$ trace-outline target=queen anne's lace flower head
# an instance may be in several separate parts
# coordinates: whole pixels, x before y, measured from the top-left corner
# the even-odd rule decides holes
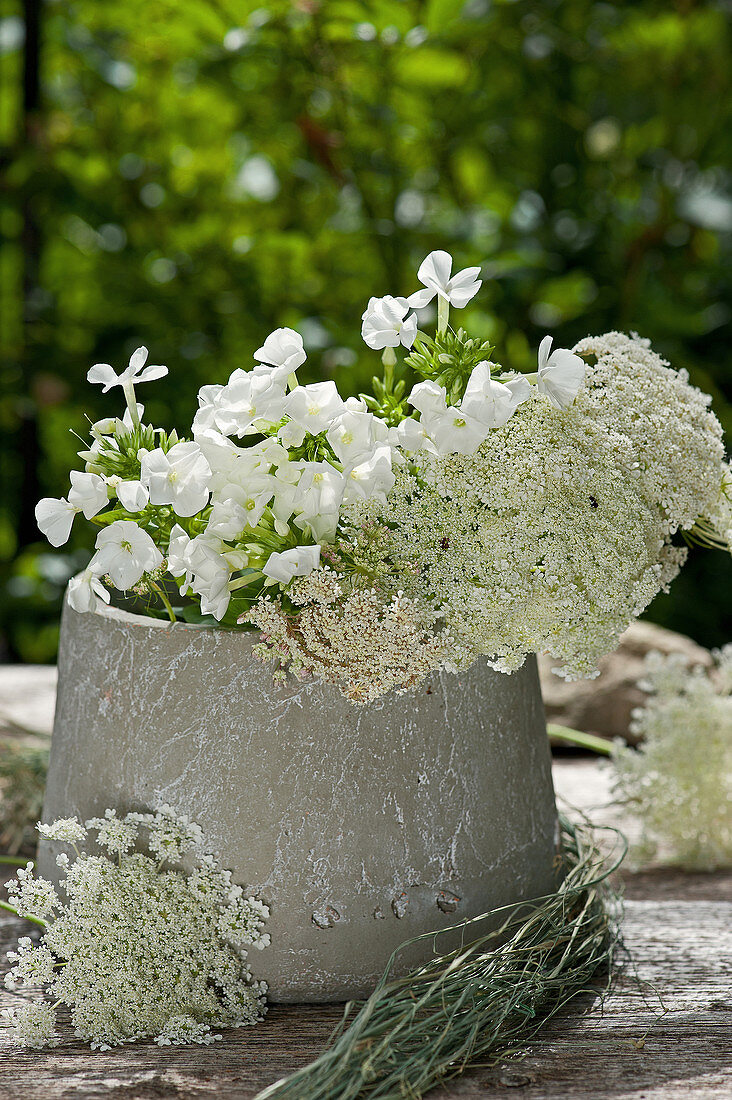
[[[75,844],[84,841],[87,835],[87,829],[75,818],[59,819],[51,824],[37,823],[37,831],[42,838],[51,841],[71,843]]]
[[[263,929],[270,912],[265,904],[232,884],[230,876],[205,849],[200,826],[165,805],[153,813],[133,813],[121,818],[112,810],[86,824],[108,856],[81,855],[71,864],[66,856],[59,856],[68,901],[62,904],[49,881],[33,877],[29,866],[9,884],[11,900],[20,912],[43,918],[54,912],[39,945],[24,937],[9,955],[12,965],[4,984],[11,990],[45,986],[47,1000],[6,1011],[16,1042],[38,1048],[57,1042],[55,1004],[67,1005],[76,1036],[99,1050],[146,1037],[162,1045],[213,1042],[218,1037],[211,1028],[248,1026],[263,1018],[266,985],[254,979],[247,964],[246,947],[265,948],[270,939]],[[46,840],[81,841],[86,831],[76,820],[65,820],[41,827]],[[175,869],[183,858],[196,863],[190,873]],[[146,842],[152,856],[132,849]]]
[[[732,645],[716,653],[714,669],[690,668],[682,655],[648,654],[643,679],[639,686],[650,694],[645,704],[633,712],[632,731],[642,739],[638,748],[616,746],[613,756],[615,793],[641,825],[641,840],[630,849],[633,860],[641,863],[650,859],[679,864],[690,870],[718,870],[732,867]]]

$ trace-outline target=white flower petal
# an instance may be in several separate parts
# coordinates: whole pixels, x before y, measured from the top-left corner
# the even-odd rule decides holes
[[[134,378],[145,365],[149,353],[147,347],[141,345],[132,353],[127,370],[130,372],[130,376]]]
[[[73,610],[82,613],[93,611],[98,605],[99,599],[108,605],[110,601],[110,592],[91,568],[87,568],[84,572],[72,578],[68,586],[68,601]]]
[[[138,512],[145,508],[149,500],[149,492],[140,480],[130,480],[121,482],[116,487],[116,494],[121,504],[127,511],[134,512]]]
[[[143,574],[158,568],[162,564],[163,558],[150,536],[135,523],[128,520],[117,520],[101,531],[96,540],[97,551],[89,566],[94,572],[100,575],[109,574],[115,586],[121,590],[126,590],[139,581]]]
[[[538,353],[538,370],[542,371],[545,367],[548,361],[553,341],[552,335],[547,335],[542,340],[539,346]]]
[[[106,481],[96,473],[72,471],[70,477],[72,487],[68,496],[69,502],[75,509],[83,512],[85,518],[90,519],[99,513],[107,504],[109,499]]]
[[[432,289],[439,292],[443,291],[450,279],[453,261],[451,256],[443,250],[437,250],[430,253],[421,264],[417,274],[419,280]]]
[[[581,357],[566,349],[555,349],[539,369],[538,388],[540,393],[544,394],[556,408],[568,408],[574,401],[583,383],[586,372],[586,363]]]
[[[51,544],[56,547],[63,545],[68,541],[70,534],[74,516],[78,509],[64,498],[44,498],[37,503],[35,510],[35,516],[38,527]]]
[[[167,376],[169,372],[167,366],[161,365],[155,365],[151,364],[146,367],[134,378],[135,384],[158,379]]]
[[[92,383],[103,385],[103,392],[107,392],[111,387],[121,384],[120,378],[116,373],[110,364],[99,363],[92,366],[87,373],[87,380]]]
[[[320,558],[320,545],[303,545],[281,552],[272,553],[263,567],[262,572],[270,579],[286,584],[295,576],[306,576],[318,566]]]
[[[426,307],[435,297],[436,291],[429,288],[425,288],[414,292],[408,296],[407,301],[412,308],[419,309]]]
[[[307,359],[301,335],[291,328],[279,328],[269,335],[262,346],[254,354],[254,359],[258,361],[274,367],[286,367],[290,373],[296,371]]]

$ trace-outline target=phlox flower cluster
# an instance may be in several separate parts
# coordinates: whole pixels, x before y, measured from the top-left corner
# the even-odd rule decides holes
[[[134,385],[162,377],[168,368],[146,364],[147,350],[140,347],[119,376],[108,363],[92,366],[88,380],[124,392],[125,415],[93,423],[83,471],[73,471],[67,498],[41,500],[36,511],[39,526],[55,546],[65,542],[79,513],[99,528],[93,558],[69,586],[69,603],[80,613],[110,601],[110,588],[148,598],[153,613],[259,628],[279,668],[338,682],[353,701],[368,701],[388,690],[413,685],[435,668],[461,668],[482,654],[506,673],[520,666],[527,653],[544,650],[561,660],[565,676],[589,675],[623,630],[675,576],[686,553],[673,537],[728,549],[732,535],[732,476],[723,462],[721,429],[704,395],[654,353],[646,341],[616,333],[586,338],[573,349],[554,348],[551,335],[540,341],[534,373],[518,373],[493,360],[491,344],[449,325],[450,310],[465,308],[482,287],[477,266],[454,271],[452,256],[436,250],[418,268],[419,291],[369,299],[360,330],[367,347],[382,354],[383,378],[374,380],[373,393],[344,399],[331,379],[302,386],[296,375],[307,359],[301,335],[280,327],[255,351],[250,367],[235,369],[226,383],[202,387],[188,439],[146,424]],[[420,312],[437,300],[437,326],[433,337],[420,330]]]
[[[262,931],[270,910],[257,898],[247,897],[204,847],[200,827],[164,805],[154,813],[119,816],[112,810],[82,826],[75,818],[39,826],[39,833],[48,840],[73,845],[75,861],[63,853],[56,858],[66,877],[62,879],[66,900],[62,902],[51,882],[34,876],[29,863],[7,887],[16,912],[46,925],[39,944],[24,937],[8,956],[13,964],[4,982],[9,989],[44,987],[46,999],[6,1011],[16,1042],[37,1048],[56,1042],[56,1007],[67,1005],[76,1036],[100,1050],[147,1037],[162,1045],[216,1041],[212,1028],[250,1026],[261,1019],[265,1010],[266,984],[253,978],[247,963],[247,947],[266,948],[270,937]],[[92,835],[104,855],[90,855],[78,849]],[[148,852],[138,851],[144,839]],[[180,862],[193,869],[183,871]]]
[[[615,794],[639,821],[643,834],[630,854],[638,864],[655,858],[693,870],[708,871],[732,867],[732,645],[717,653],[715,669],[690,668],[679,654],[665,657],[657,653],[647,655],[645,676],[640,686],[650,693],[647,703],[633,713],[632,730],[643,739],[638,748],[616,747],[613,756]]]

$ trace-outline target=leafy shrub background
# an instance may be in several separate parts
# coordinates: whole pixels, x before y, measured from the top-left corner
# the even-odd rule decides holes
[[[465,316],[475,331],[492,339],[503,362],[527,366],[546,331],[565,347],[586,334],[614,327],[639,331],[713,396],[716,413],[730,427],[729,365],[732,87],[729,16],[724,3],[594,3],[584,0],[535,2],[299,0],[258,5],[240,0],[70,0],[64,3],[5,3],[0,24],[3,184],[0,193],[2,328],[0,555],[0,656],[34,662],[54,659],[60,593],[91,540],[80,528],[66,553],[53,553],[39,539],[32,513],[38,495],[66,493],[68,473],[86,420],[113,411],[115,400],[83,382],[88,365],[99,360],[121,365],[140,342],[172,369],[169,378],[144,391],[150,419],[167,427],[189,424],[200,384],[224,380],[278,324],[299,327],[311,355],[306,380],[334,376],[345,393],[364,387],[378,362],[359,339],[360,316],[369,295],[414,290],[416,265],[432,247],[452,250],[458,266],[482,262],[486,285]],[[655,601],[650,617],[718,645],[732,610],[729,558],[698,553],[669,596]]]

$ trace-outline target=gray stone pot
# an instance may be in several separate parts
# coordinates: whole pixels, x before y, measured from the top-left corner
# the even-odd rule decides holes
[[[79,615],[66,605],[62,621],[58,694],[44,821],[77,814],[82,820],[114,806],[120,813],[168,802],[200,823],[211,846],[239,883],[261,895],[271,907],[271,947],[251,959],[256,974],[269,982],[272,1001],[334,1001],[369,993],[398,943],[499,906],[546,893],[555,887],[556,814],[538,674],[534,659],[511,677],[493,672],[480,662],[464,675],[436,674],[414,694],[393,695],[362,708],[353,706],[330,685],[292,681],[276,687],[269,667],[251,657],[255,635],[166,623],[114,609]],[[53,848],[42,842],[39,855],[41,873],[57,878]],[[431,939],[405,954],[400,968],[430,957]]]

